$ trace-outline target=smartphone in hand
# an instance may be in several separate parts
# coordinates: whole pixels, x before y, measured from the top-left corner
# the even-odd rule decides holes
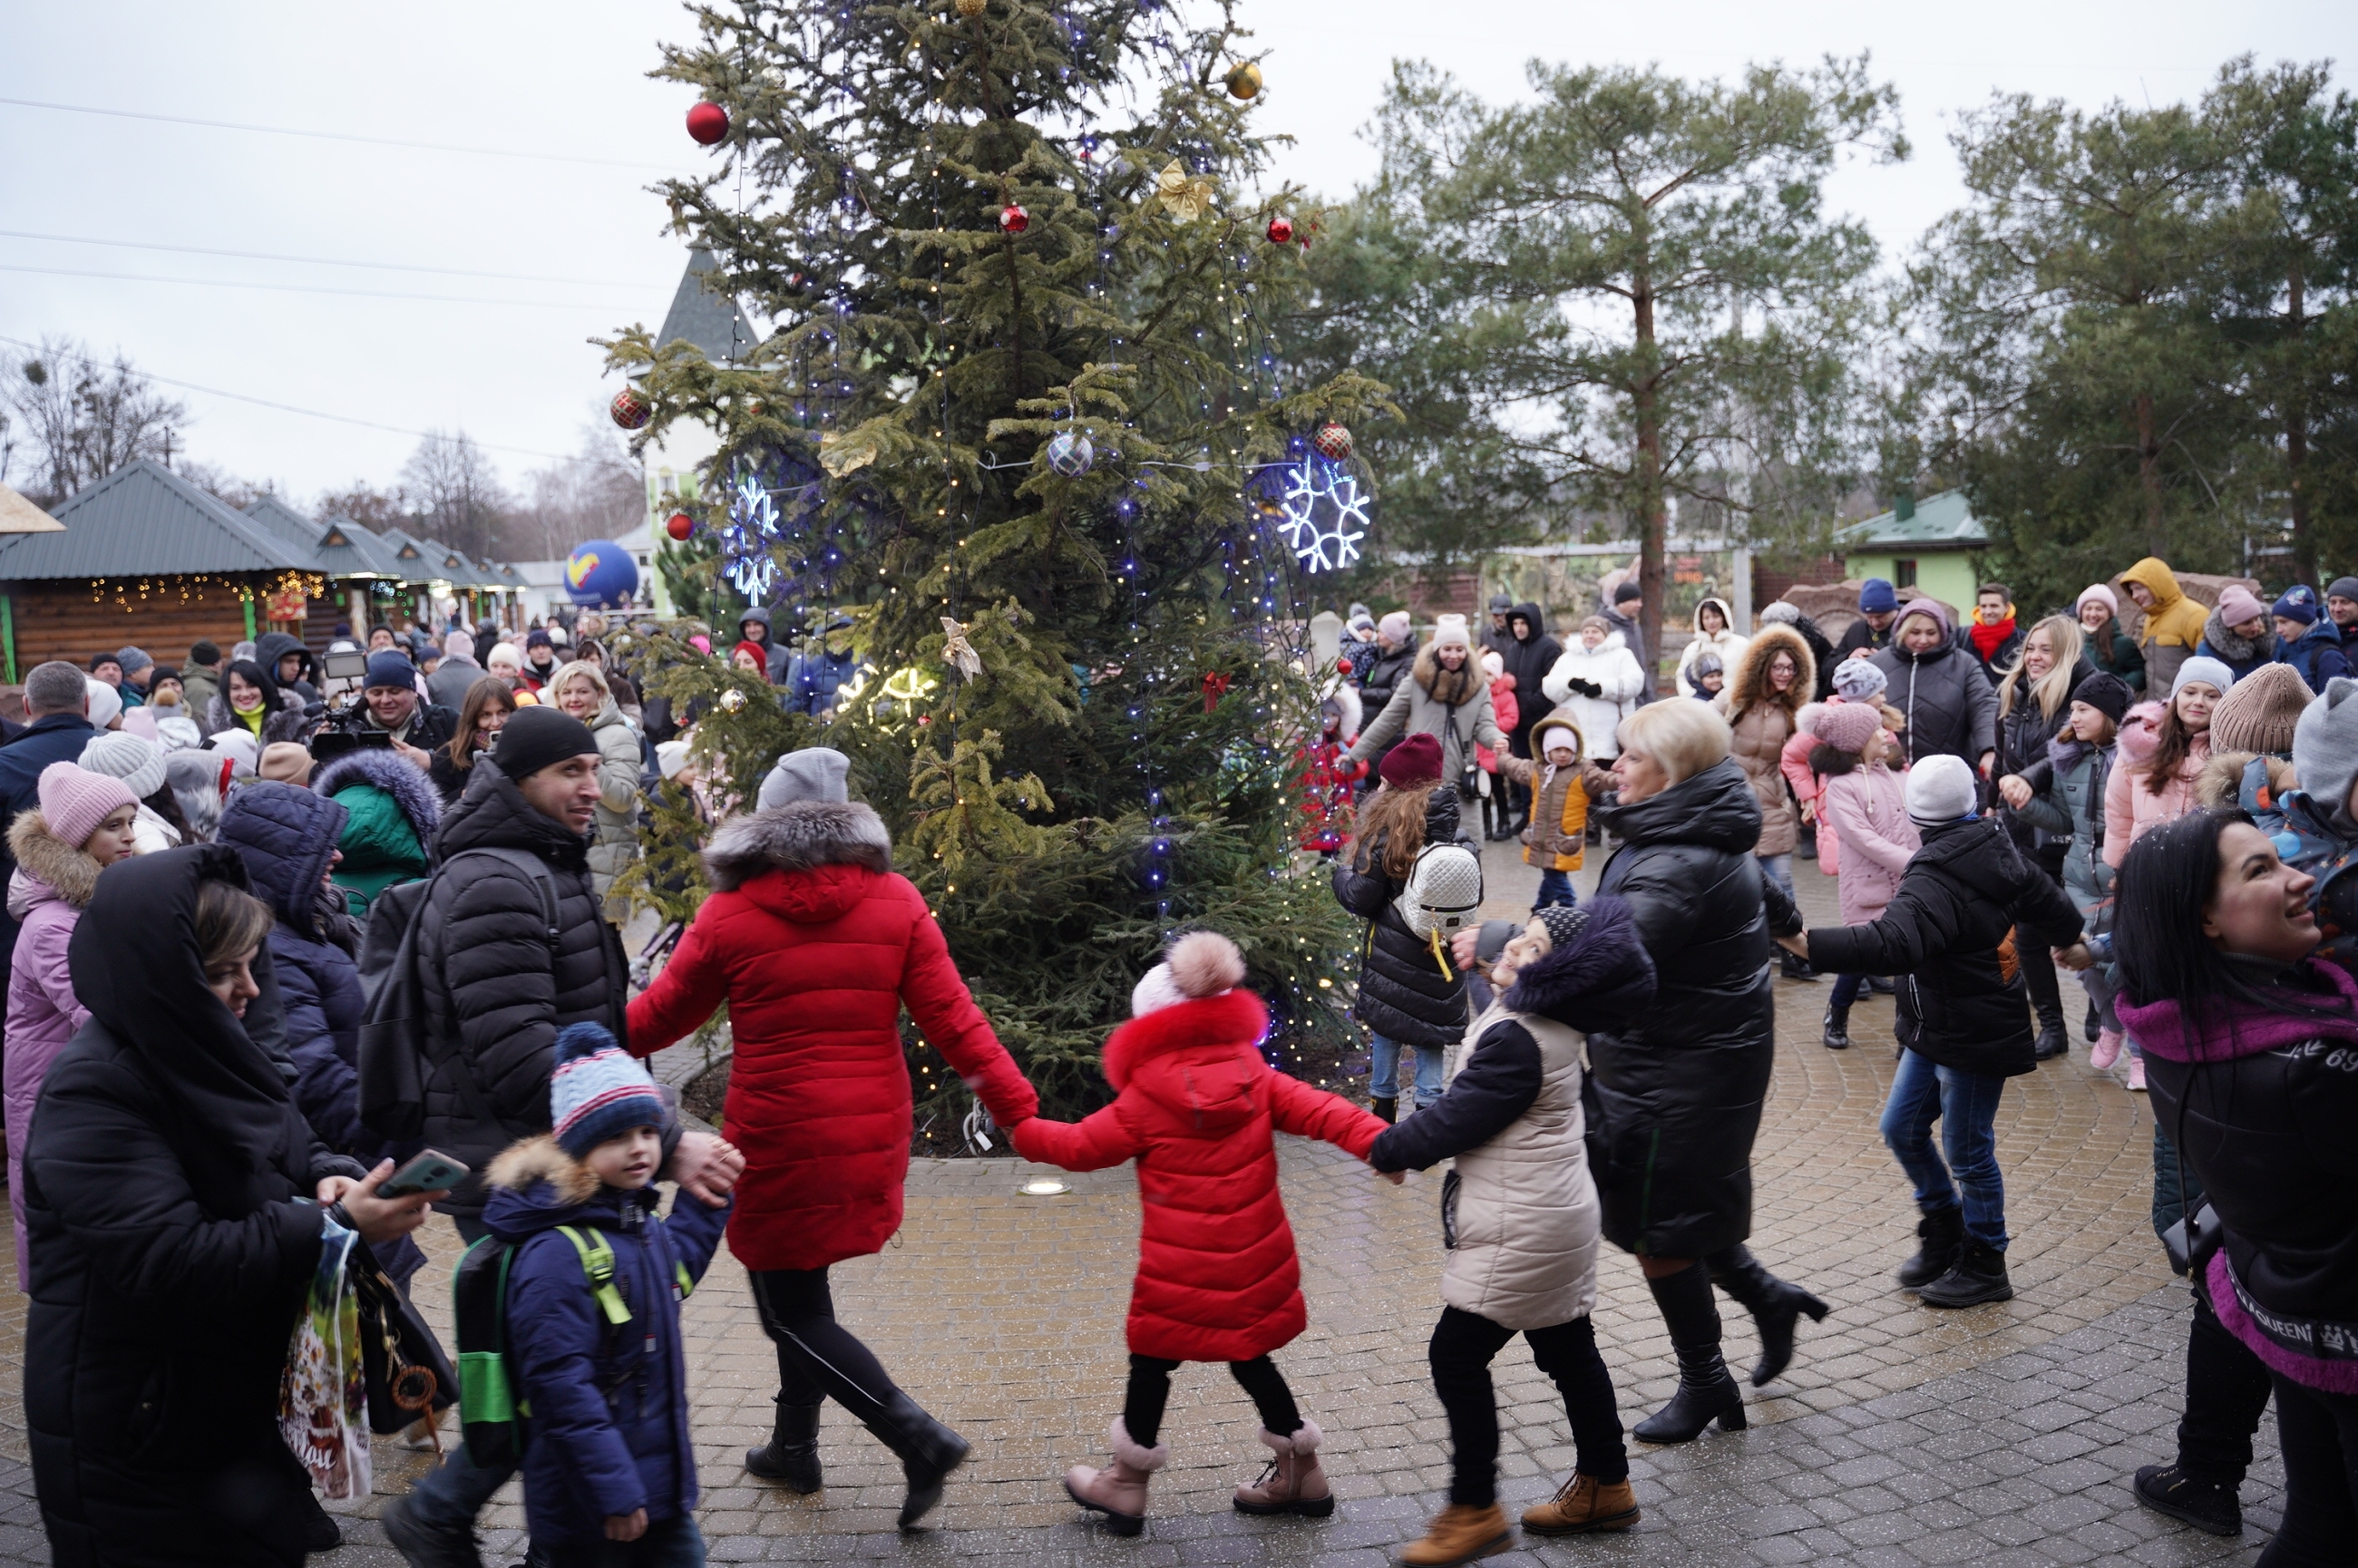
[[[422,1152],[389,1174],[376,1190],[378,1197],[395,1198],[451,1189],[470,1173],[471,1167],[430,1148]]]

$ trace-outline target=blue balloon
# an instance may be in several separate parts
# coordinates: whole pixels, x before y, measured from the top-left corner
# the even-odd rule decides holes
[[[590,540],[576,547],[566,562],[566,583],[571,601],[579,607],[614,608],[627,604],[638,587],[639,574],[635,561],[627,550],[611,540]]]

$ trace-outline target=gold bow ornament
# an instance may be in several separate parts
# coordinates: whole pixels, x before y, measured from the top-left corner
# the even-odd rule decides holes
[[[1209,207],[1215,189],[1215,183],[1209,176],[1189,176],[1181,160],[1174,158],[1157,175],[1155,196],[1176,222],[1191,222],[1203,216]]]
[[[942,616],[940,620],[946,638],[942,655],[946,663],[969,683],[977,679],[982,672],[981,661],[966,636],[967,628],[951,617]]]

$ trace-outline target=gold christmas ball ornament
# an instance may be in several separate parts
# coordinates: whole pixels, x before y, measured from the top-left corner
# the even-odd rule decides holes
[[[1225,78],[1226,88],[1233,97],[1241,101],[1249,101],[1260,93],[1264,84],[1263,74],[1256,63],[1243,62],[1233,67]]]
[[[733,714],[742,710],[746,702],[746,697],[741,689],[731,687],[721,692],[718,700],[722,710]]]
[[[983,14],[987,7],[988,0],[956,0],[956,7],[960,16],[971,19]]]

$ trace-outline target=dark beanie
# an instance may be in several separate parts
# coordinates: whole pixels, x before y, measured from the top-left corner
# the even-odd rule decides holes
[[[191,645],[189,662],[202,666],[211,666],[220,664],[221,652],[217,645],[209,640],[200,640]]]
[[[600,746],[588,727],[568,714],[550,707],[537,706],[522,708],[511,715],[499,733],[492,758],[503,774],[518,782],[533,773],[580,755],[598,753]]]
[[[364,682],[366,687],[414,687],[417,671],[407,655],[395,650],[380,650],[367,657]]]
[[[1392,748],[1379,766],[1381,782],[1397,788],[1412,788],[1438,783],[1442,779],[1443,753],[1438,741],[1429,733],[1412,733]]]
[[[2345,576],[2333,580],[2327,588],[2327,598],[2338,597],[2358,601],[2358,577],[2349,577]]]
[[[1614,597],[1615,605],[1643,599],[1642,586],[1635,579],[1625,579],[1616,589]]]
[[[2125,682],[2110,673],[2101,671],[2083,677],[2070,692],[2070,701],[2084,703],[2104,713],[2116,725],[2120,723],[2133,701],[2133,694]]]

